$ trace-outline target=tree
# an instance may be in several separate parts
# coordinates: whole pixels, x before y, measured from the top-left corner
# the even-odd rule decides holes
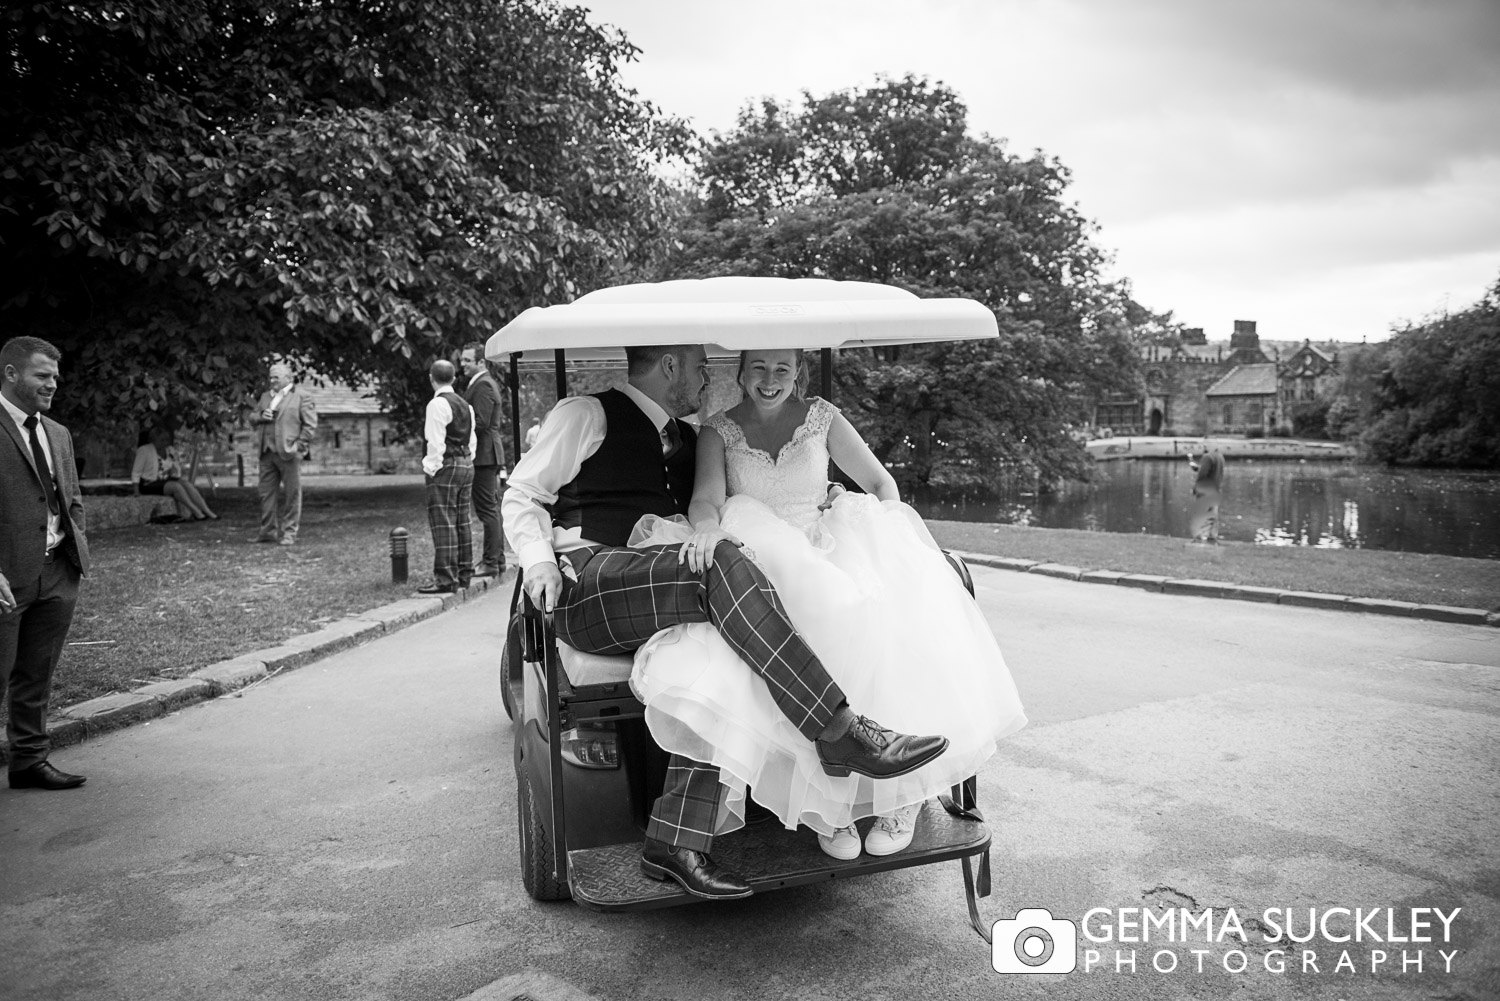
[[[621,86],[616,70],[636,52],[621,34],[588,24],[585,10],[534,0],[127,0],[107,6],[32,4],[10,6],[0,17],[7,54],[0,81],[9,97],[0,110],[0,254],[4,262],[0,304],[8,328],[44,336],[62,347],[72,383],[59,408],[80,425],[153,415],[208,428],[230,416],[258,379],[267,356],[286,354],[340,379],[376,378],[409,416],[425,394],[425,360],[487,336],[518,311],[631,275],[665,238],[665,193],[652,164],[682,151],[690,134]]]
[[[1087,457],[1069,430],[1089,419],[1089,401],[1106,391],[1133,389],[1137,366],[1125,287],[1100,278],[1107,258],[1092,241],[1093,227],[1063,197],[1070,178],[1065,167],[1039,151],[1026,158],[1010,155],[1002,142],[968,135],[965,106],[950,88],[910,76],[817,98],[805,93],[799,107],[768,100],[745,109],[731,133],[712,137],[698,165],[702,195],[664,272],[676,277],[741,273],[872,281],[898,285],[923,296],[967,296],[994,309],[1001,326],[1000,342],[844,351],[839,365],[840,403],[880,457],[909,483],[989,484],[1002,465],[1050,480],[1087,474]]]
[[[1477,303],[1462,312],[1435,317],[1420,325],[1408,325],[1392,336],[1374,402],[1374,423],[1361,434],[1359,442],[1363,456],[1384,463],[1500,469],[1500,282],[1498,278]]]

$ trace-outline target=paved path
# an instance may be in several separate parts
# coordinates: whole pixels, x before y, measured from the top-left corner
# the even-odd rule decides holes
[[[1157,942],[1137,947],[1137,973],[1114,972],[1115,945],[1087,945],[1102,954],[1092,973],[1053,979],[995,975],[988,948],[967,928],[957,863],[769,894],[744,902],[621,916],[529,901],[518,885],[511,744],[494,677],[505,596],[496,594],[272,681],[58,753],[59,765],[92,776],[85,789],[63,795],[0,791],[0,997],[60,999],[511,998],[525,990],[536,998],[729,997],[1390,998],[1489,998],[1500,994],[1500,637],[1493,628],[1145,593],[978,568],[979,597],[1007,653],[1033,721],[981,774],[981,796],[995,826],[996,896],[984,902],[990,919],[1033,905],[1076,920],[1091,908],[1235,909],[1247,919],[1270,907],[1457,907],[1455,975],[1442,976],[1435,945],[1424,946],[1424,971],[1369,973],[1369,944],[1352,949],[1358,972],[1332,972],[1339,947],[1319,941],[1320,972],[1270,974],[1253,924],[1245,974],[1222,969],[1233,942],[1168,946],[1181,965],[1172,975],[1150,971]],[[1192,949],[1206,950],[1205,973],[1194,973]]]

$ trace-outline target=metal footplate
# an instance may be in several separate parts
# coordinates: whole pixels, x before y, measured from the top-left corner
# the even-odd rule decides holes
[[[836,860],[821,851],[814,833],[806,829],[788,831],[775,821],[746,827],[715,839],[712,852],[715,861],[742,876],[756,892],[876,873],[952,859],[965,859],[966,871],[969,857],[988,851],[991,835],[981,817],[952,813],[932,800],[923,805],[911,846],[895,855],[881,857],[862,855],[851,861]],[[649,910],[697,901],[674,882],[654,880],[640,872],[641,842],[633,842],[567,852],[569,883],[573,900],[584,907],[604,911]],[[858,823],[862,836],[874,821],[866,821]]]

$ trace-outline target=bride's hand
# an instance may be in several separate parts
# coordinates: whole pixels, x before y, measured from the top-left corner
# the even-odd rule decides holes
[[[701,573],[712,563],[714,550],[720,542],[728,541],[736,546],[744,545],[735,536],[719,527],[697,529],[679,551],[679,563],[686,561],[694,572]]]
[[[819,511],[827,511],[833,504],[836,498],[847,491],[843,485],[835,482],[830,484],[827,496],[825,500],[818,508]]]

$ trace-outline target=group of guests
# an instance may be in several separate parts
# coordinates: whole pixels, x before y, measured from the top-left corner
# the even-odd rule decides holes
[[[434,393],[425,410],[423,470],[426,480],[428,522],[434,545],[434,581],[417,589],[422,594],[446,594],[469,587],[474,578],[497,576],[504,568],[504,542],[499,513],[499,484],[504,463],[502,436],[503,404],[499,385],[484,359],[484,344],[475,341],[461,349],[458,365],[440,358],[429,366],[429,381]],[[475,562],[472,520],[476,515],[482,526],[481,554]],[[464,382],[461,394],[456,385],[461,372]]]
[[[302,461],[308,456],[317,428],[317,412],[313,400],[296,386],[290,366],[277,361],[268,368],[268,389],[261,395],[250,417],[258,460],[259,529],[256,542],[294,546],[299,531],[302,502],[300,471]],[[175,504],[180,521],[218,520],[190,476],[184,477],[182,460],[174,445],[172,431],[159,427],[141,429],[130,475],[135,494],[169,497]]]

